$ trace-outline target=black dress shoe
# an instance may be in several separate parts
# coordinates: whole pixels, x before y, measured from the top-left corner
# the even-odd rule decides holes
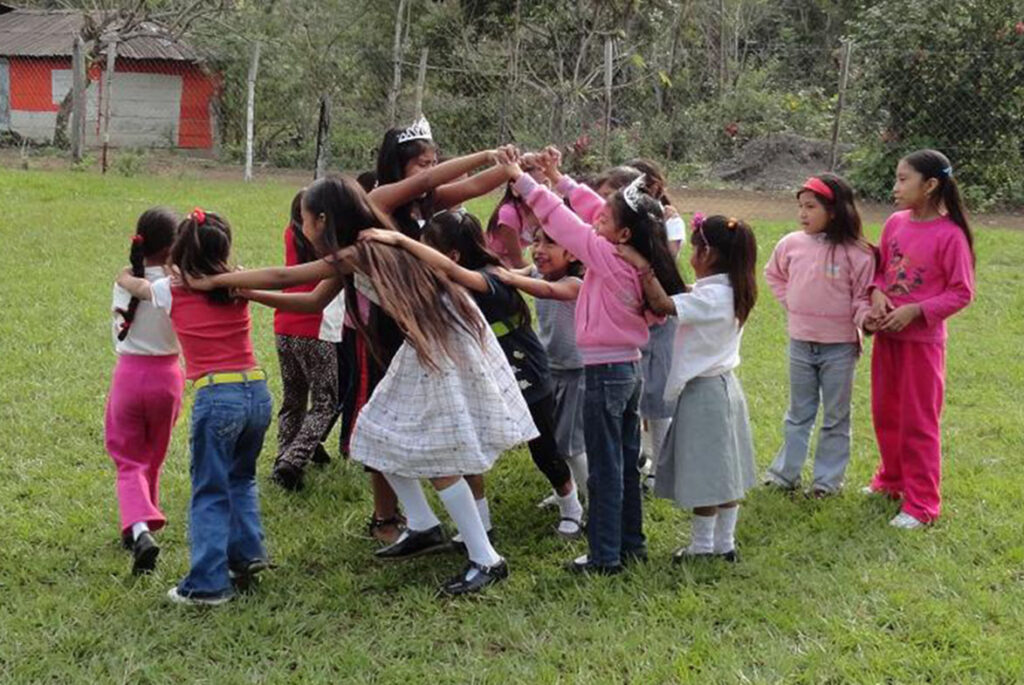
[[[141,533],[134,542],[132,550],[133,557],[132,574],[135,575],[147,574],[154,570],[160,550],[154,539],[150,533],[147,531]]]
[[[688,546],[679,548],[673,553],[672,560],[672,564],[681,564],[696,561],[715,559],[717,555],[711,552],[705,553],[700,553],[692,552]]]
[[[394,543],[375,551],[374,554],[378,559],[391,561],[411,558],[438,551],[447,548],[449,544],[440,525],[421,531],[408,530]]]
[[[586,556],[574,560],[569,563],[566,568],[572,573],[594,575],[604,575],[608,576],[615,575],[622,573],[624,569],[622,564],[613,564],[609,565],[596,563],[592,561]]]
[[[318,465],[325,465],[330,463],[332,459],[330,455],[321,443],[316,446],[311,458],[312,463]]]
[[[134,547],[134,542],[133,535],[130,528],[122,533],[121,538],[121,545],[123,549],[128,551],[132,551]]]
[[[451,596],[459,596],[478,592],[489,586],[507,578],[509,574],[507,562],[503,559],[496,564],[489,567],[470,561],[462,573],[446,582],[441,589],[442,593]],[[472,570],[476,570],[475,574],[470,575]]]
[[[291,464],[286,462],[279,462],[274,468],[271,477],[272,481],[276,483],[286,490],[296,492],[302,490],[304,486],[304,475],[302,470]]]

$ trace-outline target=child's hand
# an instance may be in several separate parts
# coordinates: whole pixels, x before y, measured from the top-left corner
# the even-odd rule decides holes
[[[404,236],[399,231],[375,228],[369,228],[361,231],[358,237],[358,241],[371,241],[394,246],[400,246]]]
[[[894,307],[889,297],[879,288],[874,288],[871,292],[871,307],[870,318],[880,323]]]
[[[616,247],[618,254],[628,263],[640,270],[648,268],[650,265],[647,259],[642,256],[636,249],[631,246],[624,244],[618,244]]]
[[[673,206],[669,205],[663,205],[663,212],[664,220],[668,221],[670,219],[679,217],[679,213]]]
[[[560,149],[557,146],[549,145],[544,149],[543,154],[546,159],[546,170],[549,168],[554,171],[559,170],[562,162],[562,154]]]
[[[236,288],[231,290],[231,296],[240,299],[251,300],[253,295],[255,291],[253,289],[245,288]]]
[[[497,156],[496,164],[504,168],[510,180],[514,182],[518,180],[523,174],[519,161],[518,150],[513,146],[506,146],[499,149]]]
[[[509,285],[513,285],[517,275],[514,273],[503,267],[497,267],[493,269],[494,275],[503,283]]]
[[[201,291],[210,291],[217,288],[215,280],[216,276],[207,276],[197,277],[191,276],[186,278],[184,274],[179,273],[171,278],[179,280],[183,285],[192,290]]]
[[[866,317],[863,323],[863,328],[865,332],[870,333],[874,333],[878,331],[880,327],[880,321],[869,315],[870,316]]]
[[[899,332],[921,315],[921,309],[919,304],[913,303],[903,305],[890,312],[881,322],[881,328],[886,331]]]

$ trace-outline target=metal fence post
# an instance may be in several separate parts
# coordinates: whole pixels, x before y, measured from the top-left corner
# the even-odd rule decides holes
[[[260,42],[254,44],[247,80],[246,139],[244,181],[248,182],[252,180],[254,131],[254,109],[255,85],[258,69],[260,53]]]
[[[852,49],[852,40],[843,41],[837,104],[834,118],[829,159],[829,170],[834,171],[838,162],[838,150],[841,118],[844,106],[847,87]]]

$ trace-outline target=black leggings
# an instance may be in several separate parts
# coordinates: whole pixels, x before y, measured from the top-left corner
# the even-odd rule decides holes
[[[565,460],[559,451],[555,437],[555,407],[553,395],[549,393],[540,399],[528,405],[533,420],[539,432],[539,436],[528,443],[530,454],[537,468],[541,471],[556,490],[566,485],[571,480],[571,473]]]

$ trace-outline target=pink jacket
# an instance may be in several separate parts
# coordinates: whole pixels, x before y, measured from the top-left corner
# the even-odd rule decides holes
[[[516,188],[550,236],[584,263],[587,269],[577,302],[575,319],[577,342],[585,366],[640,360],[640,350],[648,341],[648,322],[644,313],[644,299],[638,272],[619,256],[613,244],[597,235],[581,217],[588,216],[593,219],[604,203],[601,197],[585,186],[577,186],[573,193],[586,209],[581,211],[571,194],[570,199],[580,216],[568,208],[557,195],[537,183],[526,173],[516,182]]]
[[[868,248],[854,245],[833,245],[825,240],[824,234],[811,235],[798,230],[783,237],[776,246],[764,270],[766,280],[774,295],[787,311],[789,336],[796,340],[820,343],[843,343],[859,341],[859,329],[870,310],[868,292],[875,274],[875,257]]]
[[[909,211],[900,211],[891,215],[884,226],[880,242],[881,266],[873,285],[884,290],[896,307],[910,303],[918,303],[923,314],[898,333],[881,333],[895,339],[920,342],[944,342],[947,335],[945,320],[968,305],[974,297],[974,271],[971,252],[965,236],[959,227],[946,216],[922,222],[912,220]]]

